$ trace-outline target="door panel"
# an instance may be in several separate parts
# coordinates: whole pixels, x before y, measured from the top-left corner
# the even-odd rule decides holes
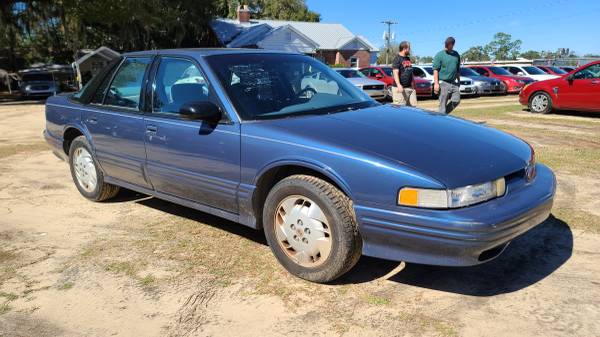
[[[238,213],[237,194],[240,178],[240,135],[239,124],[229,123],[227,117],[218,123],[214,122],[196,121],[181,119],[178,112],[180,107],[185,103],[207,101],[218,103],[206,78],[195,63],[186,59],[163,57],[158,66],[153,84],[152,111],[145,119],[146,167],[149,178],[157,192],[168,194],[234,213]]]
[[[600,64],[594,64],[575,73],[572,80],[564,79],[564,82],[561,81],[559,88],[559,96],[561,103],[561,108],[590,110],[595,111],[600,110]]]
[[[237,202],[236,198],[240,175],[240,140],[239,125],[219,124],[213,127],[202,122],[185,121],[148,117],[146,121],[146,127],[147,173],[156,191],[190,200],[231,212],[237,213]]]
[[[108,176],[122,180],[132,184],[148,188],[149,184],[145,178],[143,168],[146,157],[144,141],[145,127],[143,116],[139,110],[139,105],[142,83],[151,60],[150,57],[125,58],[115,75],[109,74],[105,79],[92,99],[89,109],[82,117],[84,123],[90,132],[95,149],[96,156],[104,172]],[[127,96],[121,96],[120,92],[127,92]]]

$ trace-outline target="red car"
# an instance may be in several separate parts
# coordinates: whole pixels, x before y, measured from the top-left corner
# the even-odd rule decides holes
[[[505,85],[507,89],[507,93],[516,93],[520,92],[522,88],[528,84],[532,83],[535,81],[528,77],[516,76],[512,74],[505,69],[500,67],[492,66],[467,66],[474,70],[481,75],[484,76],[497,79],[502,81]]]
[[[559,78],[532,83],[524,88],[519,95],[519,100],[522,105],[527,105],[532,113],[548,113],[555,109],[563,109],[600,112],[600,61],[596,61],[582,66]]]
[[[372,66],[368,67],[362,68],[359,70],[366,76],[372,79],[378,80],[386,84],[388,98],[391,99],[393,95],[392,94],[393,89],[392,85],[394,81],[393,76],[393,72],[392,67],[388,66]],[[433,87],[431,81],[415,77],[414,78],[413,88],[415,88],[418,97],[433,97]]]
[[[541,69],[543,71],[548,74],[561,76],[567,74],[568,72],[558,67],[552,66],[543,66],[537,65],[536,67]]]

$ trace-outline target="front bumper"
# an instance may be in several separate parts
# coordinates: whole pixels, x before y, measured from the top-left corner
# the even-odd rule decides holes
[[[533,182],[526,184],[524,179],[511,181],[507,186],[507,192],[505,196],[473,206],[450,210],[434,210],[399,207],[388,209],[358,205],[354,205],[363,242],[363,255],[393,260],[434,265],[459,266],[467,266],[479,264],[491,260],[500,254],[511,240],[547,219],[551,211],[556,185],[554,174],[545,165],[537,164],[537,176]]]
[[[478,94],[478,90],[477,86],[473,85],[461,85],[459,89],[461,95],[476,95]]]
[[[382,99],[386,97],[387,97],[387,93],[385,89],[380,89],[382,90],[362,90],[366,93],[372,98],[375,99]]]

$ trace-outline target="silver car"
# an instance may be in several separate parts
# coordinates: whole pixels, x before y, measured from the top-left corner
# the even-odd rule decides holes
[[[334,70],[340,74],[357,87],[361,89],[371,97],[377,100],[384,100],[387,96],[384,83],[380,81],[374,80],[368,78],[358,70],[351,68],[338,68]]]
[[[480,74],[469,68],[461,68],[460,73],[461,77],[465,77],[472,80],[473,85],[477,87],[477,95],[505,94],[507,89],[506,87],[500,80],[488,77],[482,76]]]

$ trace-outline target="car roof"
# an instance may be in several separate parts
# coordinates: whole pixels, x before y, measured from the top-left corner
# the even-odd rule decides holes
[[[197,56],[203,57],[207,56],[218,55],[247,54],[278,54],[299,55],[303,55],[301,54],[283,51],[258,49],[242,48],[183,48],[179,49],[150,50],[142,51],[137,51],[125,53],[122,55],[127,56],[163,55],[174,55]]]

